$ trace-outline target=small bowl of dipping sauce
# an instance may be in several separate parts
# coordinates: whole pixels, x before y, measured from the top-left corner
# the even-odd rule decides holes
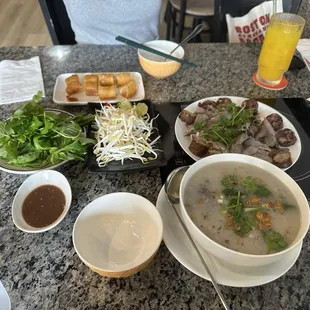
[[[27,178],[19,188],[15,196],[12,206],[12,216],[14,224],[21,230],[30,233],[37,233],[44,232],[53,228],[61,222],[69,210],[71,204],[72,196],[70,184],[64,175],[56,171],[50,170],[45,170],[36,173]]]

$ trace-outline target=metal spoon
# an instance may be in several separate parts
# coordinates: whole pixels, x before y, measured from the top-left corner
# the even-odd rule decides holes
[[[179,204],[179,192],[181,181],[185,173],[189,166],[183,166],[185,167],[180,167],[173,170],[169,175],[165,183],[165,191],[167,195],[170,204],[173,208],[177,217],[189,239],[192,245],[196,251],[207,273],[210,277],[212,283],[224,307],[224,309],[228,310],[230,309],[226,302],[222,293],[208,266],[196,244],[185,225],[174,204]]]
[[[182,41],[170,52],[170,55],[172,55],[174,51],[187,42],[199,34],[203,29],[203,25],[201,24],[199,24],[199,25],[195,27],[193,31]],[[167,61],[167,58],[164,60]]]

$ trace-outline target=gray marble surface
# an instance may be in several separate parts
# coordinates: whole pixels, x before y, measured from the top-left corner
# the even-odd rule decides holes
[[[71,235],[74,222],[79,213],[89,202],[103,194],[119,191],[127,191],[143,195],[155,204],[161,185],[158,169],[128,174],[113,173],[105,174],[89,174],[84,163],[69,163],[59,169],[68,179],[72,187],[73,199],[70,211],[63,221],[53,230],[40,234],[26,234],[15,228],[11,218],[11,204],[16,191],[26,177],[0,172],[0,277],[10,296],[13,308],[18,310],[31,309],[215,309],[221,309],[220,303],[211,284],[188,271],[175,259],[163,244],[151,264],[147,269],[127,279],[110,279],[99,276],[86,267],[79,259],[74,250]],[[213,95],[230,95],[251,97],[298,96],[310,97],[309,74],[306,70],[288,74],[290,85],[285,91],[275,93],[258,88],[251,82],[251,75],[255,69],[260,46],[250,45],[200,44],[185,47],[188,59],[202,66],[196,69],[183,68],[174,76],[165,80],[157,80],[143,74],[147,98],[156,103],[171,101],[187,101]],[[55,106],[52,102],[52,93],[56,75],[67,72],[132,71],[142,72],[138,64],[135,50],[125,47],[82,46],[64,47],[55,46],[40,48],[0,48],[0,59],[22,59],[37,55],[41,58],[46,94],[44,106]],[[287,274],[272,283],[257,288],[235,288],[223,287],[223,293],[233,309],[309,309],[310,299],[310,240],[307,236],[299,259]],[[2,120],[21,104],[14,104],[0,107],[0,116]],[[81,108],[69,108],[75,113]]]
[[[261,46],[260,44],[236,44],[216,43],[214,44],[190,44],[185,47],[186,58],[199,66],[195,68],[183,67],[174,75],[166,79],[156,79],[144,73],[139,64],[136,50],[130,47],[123,46],[119,47],[107,46],[77,46],[29,47],[22,48],[16,47],[0,49],[0,59],[23,59],[36,55],[40,56],[45,85],[49,101],[56,77],[60,74],[72,72],[137,71],[142,73],[147,98],[159,103],[174,101],[191,101],[214,95],[224,95],[263,98],[278,97],[310,97],[310,72],[306,69],[288,72],[286,75],[289,81],[288,87],[281,91],[264,90],[252,82],[252,75],[257,69],[257,61]]]
[[[302,0],[301,5],[299,9],[299,13],[298,14],[302,16],[306,21],[306,23],[303,32],[302,37],[305,38],[310,38],[310,22],[309,24],[310,16],[310,0]],[[293,1],[295,0],[291,0]]]

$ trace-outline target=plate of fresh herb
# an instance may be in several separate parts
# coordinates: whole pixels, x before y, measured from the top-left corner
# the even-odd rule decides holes
[[[0,169],[7,172],[19,174],[30,174],[40,170],[56,168],[69,160],[83,160],[89,144],[94,144],[95,140],[86,138],[86,133],[83,127],[93,122],[94,115],[73,115],[65,111],[53,109],[44,109],[40,104],[42,97],[42,92],[38,92],[31,101],[27,102],[19,109],[12,113],[9,119],[0,122]]]
[[[301,151],[301,142],[297,131],[291,122],[281,113],[269,106],[253,99],[229,96],[225,97],[216,96],[199,100],[191,104],[181,111],[175,122],[175,131],[177,140],[185,152],[196,161],[204,157],[215,154],[226,153],[237,153],[256,157],[267,161],[285,170],[289,169],[299,158]]]

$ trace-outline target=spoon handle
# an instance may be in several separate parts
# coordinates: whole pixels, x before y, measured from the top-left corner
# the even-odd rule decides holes
[[[203,29],[203,25],[201,24],[200,24],[195,27],[195,28],[184,40],[179,43],[177,47],[170,52],[170,55],[172,55],[175,50],[182,45],[187,42],[200,33]]]
[[[172,204],[168,198],[169,203],[173,208],[184,230],[192,245],[196,251],[207,273],[210,277],[212,283],[220,299],[225,310],[230,310],[230,308],[227,304],[222,293],[220,288],[216,282],[203,257],[195,242],[191,236],[183,221],[175,207],[175,206],[173,203]]]

